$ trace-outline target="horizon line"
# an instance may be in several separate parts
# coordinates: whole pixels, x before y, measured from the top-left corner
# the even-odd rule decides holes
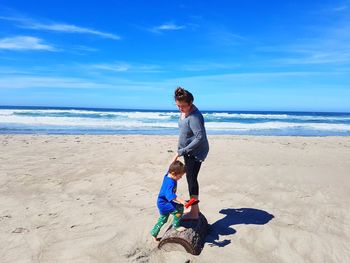
[[[0,105],[0,108],[7,108],[5,107],[14,108],[40,108],[63,109],[72,109],[101,110],[120,110],[127,111],[125,110],[140,111],[179,111],[176,109],[162,109],[140,108],[122,108],[100,107],[93,107],[71,106],[41,106],[33,105],[29,106],[11,105]],[[350,114],[350,112],[340,111],[316,111],[294,110],[231,110],[228,109],[224,110],[212,110],[202,109],[199,111],[204,112],[273,112],[306,113],[337,113]]]

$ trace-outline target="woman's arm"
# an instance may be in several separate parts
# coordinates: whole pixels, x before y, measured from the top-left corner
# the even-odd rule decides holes
[[[205,133],[205,131],[203,123],[200,117],[198,116],[193,115],[189,121],[189,125],[192,132],[193,132],[194,136],[195,137],[191,143],[184,148],[178,150],[178,155],[181,156],[187,153],[189,153],[198,147],[202,143],[206,136]]]
[[[173,163],[178,160],[179,156],[180,157],[178,153],[177,153],[172,160],[171,164],[172,163]]]

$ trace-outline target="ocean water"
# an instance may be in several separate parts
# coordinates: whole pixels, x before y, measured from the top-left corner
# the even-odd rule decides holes
[[[133,110],[82,108],[22,107],[0,107],[0,134],[144,134],[173,135],[178,134],[178,125],[179,113],[176,108],[172,111],[148,110]],[[206,124],[207,134],[265,135],[292,136],[350,136],[350,113],[298,112],[271,112],[225,111],[202,111]]]

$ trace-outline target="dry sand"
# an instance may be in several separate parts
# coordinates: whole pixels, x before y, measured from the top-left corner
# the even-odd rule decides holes
[[[201,210],[213,227],[200,256],[195,256],[182,252],[166,252],[158,250],[149,233],[158,216],[155,202],[163,176],[176,149],[177,136],[54,136],[20,135],[0,135],[0,262],[196,262],[350,262],[350,137],[283,137],[209,136],[211,149],[208,158],[204,163],[199,176],[201,193]],[[185,179],[179,181],[178,194],[187,198],[187,185]]]

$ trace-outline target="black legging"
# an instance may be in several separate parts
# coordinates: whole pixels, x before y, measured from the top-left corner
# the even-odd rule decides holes
[[[194,156],[189,155],[185,155],[184,157],[186,169],[186,176],[188,184],[189,195],[191,196],[195,195],[198,196],[199,194],[199,186],[197,178],[201,166],[201,162],[197,160]]]

